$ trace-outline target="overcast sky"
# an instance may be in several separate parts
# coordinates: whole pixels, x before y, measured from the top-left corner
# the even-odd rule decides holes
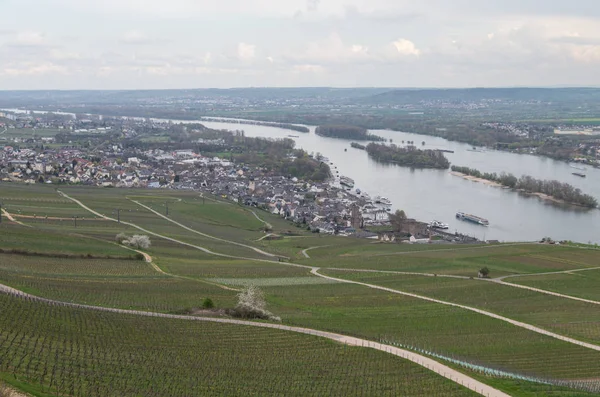
[[[0,89],[103,89],[238,87],[259,86],[315,86],[458,87],[489,86],[600,86],[600,0],[594,0],[181,0],[0,0],[0,11],[4,17],[0,26]]]

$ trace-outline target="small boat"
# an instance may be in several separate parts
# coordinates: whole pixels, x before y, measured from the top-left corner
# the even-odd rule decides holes
[[[579,177],[586,178],[586,174],[580,173],[573,173],[571,174]]]
[[[340,179],[340,184],[348,188],[353,188],[355,183],[353,179],[350,178],[345,176],[341,176]]]
[[[376,196],[375,199],[375,203],[378,204],[386,206],[390,206],[392,205],[391,201],[387,198],[382,196]]]
[[[446,230],[449,229],[449,225],[445,223],[438,221],[435,220],[428,224],[428,226],[431,228]]]
[[[489,222],[488,220],[471,214],[467,214],[462,212],[457,212],[456,214],[456,218],[462,220],[468,221],[474,223],[484,226],[489,226]]]
[[[356,190],[356,194],[360,195],[361,194],[361,190],[357,188]]]
[[[570,163],[570,167],[575,169],[585,171],[586,169],[585,167],[581,167],[571,164]]]
[[[299,136],[297,135],[288,135],[288,137],[293,138],[299,138]]]

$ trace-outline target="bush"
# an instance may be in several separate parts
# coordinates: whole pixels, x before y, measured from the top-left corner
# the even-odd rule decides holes
[[[202,308],[205,309],[210,309],[214,308],[214,302],[209,298],[205,298],[202,304]]]
[[[120,234],[117,234],[115,239],[118,244],[123,244],[124,241],[128,239],[127,235],[123,233],[118,233]]]
[[[118,235],[117,234],[116,239],[120,244],[128,246],[137,249],[146,249],[150,248],[151,244],[149,237],[145,235],[135,235],[130,238],[122,233]]]

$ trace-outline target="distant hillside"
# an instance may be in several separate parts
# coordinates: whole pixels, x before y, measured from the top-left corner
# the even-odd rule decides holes
[[[422,101],[476,102],[488,100],[530,101],[553,102],[582,102],[591,101],[596,102],[600,101],[600,88],[471,88],[467,89],[424,89],[414,90],[400,89],[374,95],[363,99],[362,103],[378,103],[401,104],[416,103]]]

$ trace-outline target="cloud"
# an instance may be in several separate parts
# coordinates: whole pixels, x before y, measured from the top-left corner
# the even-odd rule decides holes
[[[584,45],[582,46],[576,46],[571,49],[571,55],[575,61],[579,62],[588,63],[600,63],[600,45]]]
[[[306,7],[307,11],[312,12],[313,12],[317,11],[321,0],[306,0]]]
[[[125,32],[121,38],[121,42],[125,44],[139,45],[144,44],[148,44],[152,42],[145,34],[137,30],[130,30],[132,31]]]
[[[391,43],[399,55],[406,56],[414,56],[419,57],[421,54],[421,52],[412,41],[402,38],[401,38]]]
[[[255,57],[256,50],[256,46],[242,42],[238,44],[237,53],[239,59],[243,61],[250,61],[254,59]]]
[[[15,47],[40,47],[44,46],[48,44],[47,40],[44,34],[40,32],[34,31],[22,31],[17,33],[13,40],[9,44]]]
[[[50,62],[47,62],[39,64],[35,63],[24,64],[17,66],[10,66],[0,69],[0,75],[11,76],[15,77],[24,76],[46,75],[51,74],[67,74],[68,72],[67,68]]]

